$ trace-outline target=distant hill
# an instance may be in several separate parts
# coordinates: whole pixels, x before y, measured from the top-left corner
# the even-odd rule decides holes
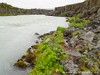
[[[6,3],[0,3],[0,16],[5,16],[18,15],[29,15],[34,14],[32,15],[37,14],[38,15],[39,14],[43,14],[48,15],[52,14],[52,12],[53,10],[39,9],[24,9],[15,7],[10,5]]]
[[[8,8],[13,9],[17,9],[17,7],[12,6],[6,3],[0,3],[0,8]]]

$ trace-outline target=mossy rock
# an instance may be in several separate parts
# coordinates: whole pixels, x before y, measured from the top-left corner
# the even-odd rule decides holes
[[[30,63],[35,59],[33,54],[28,54],[25,59],[26,62]]]
[[[16,62],[15,65],[16,66],[20,68],[26,68],[27,66],[27,65],[24,61],[20,60]]]
[[[36,45],[30,46],[34,49],[38,49],[38,46]]]
[[[23,55],[21,58],[23,59],[26,58],[27,55]]]
[[[89,50],[89,46],[87,45],[85,45],[84,48],[85,50]]]
[[[79,34],[79,31],[74,31],[72,34],[72,36],[75,36]]]

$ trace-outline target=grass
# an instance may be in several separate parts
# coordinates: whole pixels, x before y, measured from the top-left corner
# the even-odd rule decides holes
[[[0,16],[16,16],[14,14],[2,13],[0,13]]]
[[[74,15],[76,16],[70,17],[69,16],[68,20],[70,23],[70,27],[81,28],[83,28],[85,24],[86,25],[90,23],[90,22],[91,21],[79,18],[79,15]]]
[[[43,38],[43,42],[42,42],[36,45],[39,46],[37,47],[39,48],[34,51],[34,55],[36,59],[35,63],[34,61],[35,65],[35,66],[29,74],[30,75],[60,75],[58,74],[66,75],[64,69],[63,65],[60,64],[60,61],[65,59],[69,57],[69,55],[66,55],[63,51],[61,45],[62,42],[64,42],[63,39],[63,35],[62,31],[66,29],[62,27],[58,27],[57,31],[52,34],[53,35],[48,35]]]

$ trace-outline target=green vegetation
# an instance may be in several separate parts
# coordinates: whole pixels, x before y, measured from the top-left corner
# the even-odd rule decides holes
[[[68,18],[68,20],[70,23],[70,27],[81,28],[85,27],[83,26],[89,24],[90,22],[91,21],[79,18],[78,14],[77,16],[76,14],[75,16]]]
[[[59,15],[64,16],[68,15],[68,13],[67,12],[63,12]]]
[[[20,60],[18,61],[13,65],[23,68],[26,68],[27,67],[26,63]]]
[[[42,42],[38,44],[37,45],[38,48],[34,51],[35,62],[33,63],[35,63],[35,67],[33,69],[29,74],[30,75],[56,75],[60,74],[65,75],[64,69],[63,65],[60,64],[60,61],[68,58],[70,56],[68,55],[67,55],[63,52],[61,43],[64,43],[63,38],[63,36],[62,31],[66,29],[62,27],[58,27],[57,30],[57,31],[50,35],[45,35],[47,36],[43,37],[43,42]]]
[[[58,27],[57,30],[58,31],[64,32],[66,29],[67,28],[62,27]]]
[[[0,7],[1,13],[0,11],[0,16],[13,16],[17,15],[17,11],[15,11],[19,8],[15,7],[14,7],[6,3],[0,3]]]
[[[79,31],[76,31],[72,32],[72,35],[73,37],[79,34]]]
[[[5,8],[16,9],[18,8],[16,7],[14,7],[6,3],[0,3],[0,7]]]
[[[15,16],[12,14],[4,13],[0,13],[0,16]]]

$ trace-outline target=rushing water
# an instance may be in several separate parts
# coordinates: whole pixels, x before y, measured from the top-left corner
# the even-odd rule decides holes
[[[56,30],[57,27],[60,26],[67,27],[68,24],[64,21],[67,20],[63,17],[58,17],[39,15],[24,15],[22,16],[14,16],[4,17],[0,17],[0,75],[27,75],[28,71],[29,70],[22,70],[16,69],[13,65],[17,60],[17,59],[21,57],[30,46],[34,44],[37,36],[34,35],[34,33],[39,33],[41,34]]]

